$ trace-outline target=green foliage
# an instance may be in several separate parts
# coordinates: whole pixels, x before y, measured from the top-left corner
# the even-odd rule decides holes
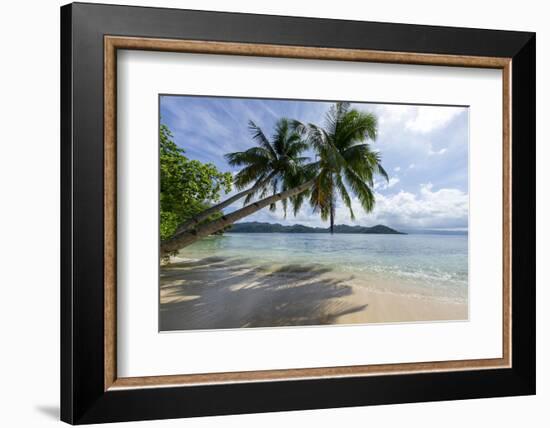
[[[210,163],[205,164],[195,160],[190,160],[184,155],[184,151],[173,142],[173,137],[170,131],[165,125],[161,125],[160,130],[160,229],[161,241],[173,236],[177,226],[207,208],[211,203],[219,201],[221,191],[228,193],[231,189],[232,177],[230,172],[223,173]],[[209,217],[208,221],[220,216],[220,212]]]
[[[163,211],[161,208],[160,215],[160,235],[162,240],[166,239],[172,235],[176,229],[178,225],[178,215],[173,212]]]
[[[238,166],[243,168],[235,175],[234,184],[238,189],[242,189],[252,184],[258,187],[257,191],[248,194],[244,200],[244,205],[249,204],[254,197],[265,198],[269,193],[274,194],[285,191],[297,186],[303,182],[303,166],[310,159],[301,155],[308,149],[308,145],[304,138],[304,133],[297,130],[294,126],[294,122],[286,118],[282,118],[277,121],[274,134],[270,140],[259,127],[253,121],[249,121],[249,129],[256,146],[250,148],[245,151],[225,154],[225,158],[231,166]],[[281,204],[286,215],[288,201],[282,199]],[[271,204],[270,210],[275,211],[275,204]]]
[[[173,141],[173,136],[165,125],[160,126],[160,225],[161,241],[170,238],[181,224],[203,212],[201,224],[210,222],[223,216],[219,211],[204,219],[206,209],[218,202],[222,191],[230,192],[232,180],[238,190],[249,187],[243,204],[248,205],[254,198],[263,199],[268,195],[295,189],[305,183],[314,183],[281,202],[285,215],[289,204],[295,215],[307,200],[324,221],[330,218],[332,231],[334,222],[336,203],[338,195],[354,219],[352,196],[357,197],[363,210],[369,213],[374,208],[375,196],[373,191],[375,174],[388,179],[387,173],[382,166],[380,154],[367,141],[376,139],[378,126],[376,115],[352,109],[348,103],[336,103],[326,115],[324,127],[283,118],[276,123],[274,133],[269,139],[254,122],[250,121],[249,126],[255,145],[245,151],[225,154],[228,165],[242,167],[233,179],[231,173],[221,173],[214,165],[188,159],[183,152]],[[316,155],[313,163],[305,155],[310,148]],[[225,228],[221,221],[217,232],[221,234]],[[274,200],[269,206],[272,210],[276,209]]]
[[[379,175],[387,180],[388,176],[381,164],[381,158],[379,153],[373,150],[366,140],[375,140],[377,136],[377,118],[373,114],[351,109],[350,103],[335,103],[326,115],[324,128],[313,124],[305,125],[298,124],[297,128],[308,133],[308,142],[317,153],[319,161],[311,165],[316,171],[316,179],[309,196],[311,206],[320,213],[323,220],[331,219],[331,224],[334,220],[336,195],[339,194],[344,204],[349,210],[351,219],[354,219],[350,190],[358,199],[365,212],[370,212],[374,207],[375,199],[373,190],[374,184],[374,175]]]
[[[290,203],[295,216],[307,200],[315,211],[320,213],[322,219],[334,221],[337,195],[349,210],[351,219],[355,218],[352,206],[352,195],[357,196],[362,208],[367,212],[373,211],[375,200],[373,189],[375,175],[379,175],[387,180],[388,176],[381,164],[381,157],[366,141],[376,139],[378,128],[377,118],[374,114],[352,109],[349,103],[340,102],[333,105],[326,115],[324,128],[313,124],[304,124],[296,120],[282,118],[277,122],[274,135],[270,140],[254,122],[248,122],[253,138],[257,145],[243,152],[225,154],[226,159],[230,165],[243,167],[235,177],[234,182],[237,188],[242,188],[254,183],[265,183],[257,196],[264,198],[269,193],[275,193],[294,188],[314,178],[314,185],[309,189],[281,202],[285,213]],[[315,162],[309,162],[308,158],[301,155],[311,148],[316,154]],[[252,193],[245,198],[244,205],[248,204],[256,194]],[[270,204],[270,209],[275,210],[275,204]]]

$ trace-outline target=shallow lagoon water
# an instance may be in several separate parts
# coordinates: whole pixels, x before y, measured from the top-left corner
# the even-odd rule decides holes
[[[226,259],[239,260],[268,270],[290,265],[296,268],[302,265],[319,265],[330,269],[335,273],[350,274],[357,278],[359,284],[368,287],[382,288],[386,291],[401,293],[411,293],[460,301],[465,301],[468,296],[468,237],[464,235],[429,235],[419,234],[397,235],[357,234],[331,234],[227,233],[221,236],[208,237],[184,249],[179,253],[179,257],[190,259],[201,259],[209,257],[220,257]]]

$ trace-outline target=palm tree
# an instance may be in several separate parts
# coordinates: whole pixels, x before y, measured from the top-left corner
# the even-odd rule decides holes
[[[272,186],[273,194],[253,203],[211,222],[199,226],[195,229],[177,234],[161,244],[161,254],[165,255],[191,244],[204,237],[219,231],[241,219],[258,211],[267,206],[273,207],[276,202],[282,201],[285,207],[288,199],[292,202],[295,215],[308,195],[312,206],[321,213],[323,219],[331,218],[331,229],[333,229],[336,192],[340,195],[344,203],[350,211],[350,216],[354,218],[348,187],[356,195],[365,211],[370,212],[374,206],[373,180],[376,173],[387,179],[387,174],[380,163],[380,156],[364,141],[368,139],[375,140],[377,131],[377,121],[374,115],[351,109],[349,103],[338,103],[331,108],[326,117],[326,129],[313,124],[305,125],[296,121],[287,121],[289,129],[301,136],[307,136],[307,143],[316,151],[317,161],[303,166],[300,162],[284,165],[290,172],[283,175],[282,183],[277,182]],[[261,147],[270,150],[267,146],[265,137],[260,137]],[[228,155],[228,161],[233,161],[233,155]],[[243,173],[244,184],[247,174]]]
[[[368,139],[374,141],[377,136],[377,118],[373,114],[350,109],[350,103],[337,103],[327,112],[324,129],[312,124],[308,125],[308,141],[318,154],[318,173],[310,193],[309,201],[314,210],[319,211],[323,220],[330,219],[330,232],[334,233],[334,226],[337,194],[349,210],[351,219],[355,218],[352,206],[352,200],[348,188],[356,195],[363,209],[368,213],[374,208],[375,199],[373,194],[374,174],[378,174],[388,180],[388,176],[381,164],[380,155],[371,149],[370,145],[363,142]]]
[[[253,203],[231,213],[223,216],[221,218],[200,226],[193,230],[184,232],[180,234],[176,234],[171,238],[161,243],[161,256],[164,256],[187,246],[197,241],[203,237],[210,235],[224,229],[235,222],[279,201],[283,201],[308,190],[313,184],[313,179],[305,182],[298,186],[279,193],[274,194],[259,201]]]
[[[175,236],[194,228],[213,214],[222,210],[240,199],[245,198],[244,205],[248,204],[258,192],[263,198],[271,188],[275,193],[280,183],[283,188],[290,183],[290,175],[296,173],[299,166],[309,159],[300,155],[309,147],[293,126],[293,122],[283,118],[278,121],[271,141],[267,138],[262,130],[253,121],[249,121],[249,128],[257,145],[243,152],[237,152],[224,155],[230,166],[241,166],[245,167],[234,177],[234,184],[240,192],[217,204],[197,214],[180,225],[175,232]],[[283,203],[286,212],[286,199]],[[270,209],[275,209],[274,204]]]

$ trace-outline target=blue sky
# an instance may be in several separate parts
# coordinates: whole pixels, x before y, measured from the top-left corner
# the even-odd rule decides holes
[[[356,220],[352,221],[346,208],[338,201],[335,223],[370,226],[380,224],[407,230],[420,229],[467,230],[468,219],[468,108],[462,107],[400,105],[385,104],[354,103],[352,107],[374,113],[378,118],[378,139],[371,143],[373,148],[379,150],[382,157],[382,164],[391,177],[389,183],[379,180],[375,183],[376,205],[373,212],[365,214],[354,197],[353,203]],[[325,114],[333,103],[327,102],[183,96],[161,96],[160,107],[161,122],[169,127],[177,144],[184,149],[189,158],[212,163],[222,171],[237,172],[224,161],[224,153],[246,150],[254,144],[247,126],[248,121],[252,120],[263,129],[266,135],[272,135],[275,122],[283,116],[323,126]],[[327,226],[309,206],[304,206],[295,218],[290,212],[286,218],[280,208],[275,212],[264,209],[242,221],[260,221],[285,224],[303,224],[311,226]],[[242,207],[239,202],[227,211]]]

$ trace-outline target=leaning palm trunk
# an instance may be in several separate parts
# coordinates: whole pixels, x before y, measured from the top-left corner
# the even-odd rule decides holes
[[[265,207],[277,202],[297,195],[307,190],[312,187],[314,183],[314,178],[296,187],[260,200],[211,222],[199,226],[192,230],[176,234],[171,238],[161,243],[161,256],[165,256],[170,253],[176,251],[193,243],[204,237],[220,231],[239,220],[256,212]]]
[[[193,217],[180,225],[176,230],[175,235],[177,235],[194,228],[200,223],[205,220],[213,214],[229,206],[236,201],[252,193],[254,193],[263,187],[271,179],[274,174],[272,174],[265,179],[260,181],[250,188],[236,194],[226,200],[203,211]]]
[[[333,201],[331,201],[330,204],[330,233],[331,235],[334,234],[334,229],[335,213],[335,209]]]

